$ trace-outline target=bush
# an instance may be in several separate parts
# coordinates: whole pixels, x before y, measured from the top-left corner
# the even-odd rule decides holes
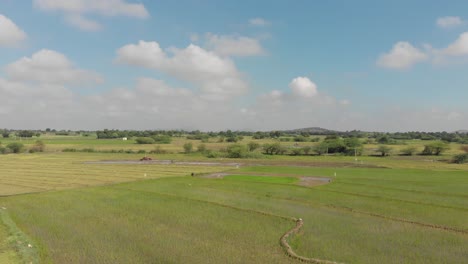
[[[260,144],[255,142],[249,142],[247,145],[248,150],[251,152],[252,152],[259,148],[260,146]]]
[[[468,153],[463,153],[465,154],[459,154],[455,156],[454,155],[453,162],[456,163],[460,164],[467,163],[468,163]]]
[[[416,151],[416,147],[410,147],[412,146],[408,147],[407,147],[401,150],[402,155],[407,156],[412,156]]]
[[[237,144],[232,144],[228,146],[226,150],[227,152],[227,157],[232,158],[246,158],[247,156],[248,150],[246,146],[245,145]]]
[[[384,145],[382,145],[378,147],[376,151],[380,153],[382,157],[390,155],[390,154],[392,150],[393,149],[389,147]]]
[[[463,147],[462,145],[460,149],[466,153],[468,153],[468,145],[463,145]]]
[[[136,143],[139,144],[154,144],[155,142],[156,141],[152,138],[148,137],[140,137],[136,139]]]
[[[137,154],[146,154],[146,150],[139,150],[138,149]]]
[[[9,144],[5,147],[7,148],[13,153],[19,153],[23,150],[24,146],[22,143],[16,142],[14,142]]]
[[[185,153],[187,154],[192,152],[193,150],[193,144],[190,142],[188,142],[184,144],[183,147]]]
[[[79,152],[84,152],[93,153],[97,151],[93,148],[85,148],[83,149]]]
[[[215,151],[207,151],[206,153],[205,151],[205,156],[208,158],[215,158],[222,157],[223,155],[222,153]]]
[[[308,154],[312,151],[312,147],[310,146],[304,146],[303,148],[302,146],[302,152],[306,155],[310,155]]]
[[[155,135],[157,136],[153,136],[152,138],[154,141],[154,143],[161,144],[170,144],[172,142],[172,138],[170,136],[166,135]],[[145,143],[148,144],[152,144],[150,143]]]
[[[45,148],[45,145],[43,141],[39,140],[36,141],[36,142],[29,150],[30,153],[40,152],[44,152]]]
[[[168,151],[163,149],[159,146],[156,146],[155,149],[150,151],[149,153],[152,154],[167,154],[168,152]]]
[[[303,149],[301,148],[293,148],[291,151],[291,155],[295,156],[300,155],[304,154],[303,153]]]
[[[198,144],[197,150],[198,152],[203,153],[207,151],[206,145],[204,144],[200,144],[199,146]]]
[[[63,152],[77,152],[77,149],[73,148],[66,148],[61,151]]]
[[[6,154],[8,152],[7,148],[0,146],[0,154]]]
[[[424,155],[437,155],[437,156],[449,149],[449,145],[447,143],[440,141],[425,145],[424,149],[421,154]]]
[[[282,154],[286,153],[287,150],[284,147],[279,144],[281,143],[275,143],[269,144],[267,143],[262,146],[264,153],[270,155],[275,155]]]

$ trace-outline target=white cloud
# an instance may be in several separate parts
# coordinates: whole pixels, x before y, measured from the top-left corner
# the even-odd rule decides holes
[[[62,85],[67,84],[83,85],[92,83],[93,84],[102,82],[100,75],[94,72],[75,68],[72,62],[64,55],[56,51],[43,49],[33,54],[30,58],[24,57],[6,66],[6,74],[10,80],[19,81],[33,82]]]
[[[96,31],[102,28],[102,25],[97,22],[83,16],[88,14],[106,16],[122,16],[133,17],[143,19],[149,17],[149,14],[143,4],[137,3],[129,3],[124,0],[69,0],[65,1],[61,0],[34,0],[34,6],[42,10],[51,11],[63,12],[67,21],[72,25],[87,31]]]
[[[249,20],[249,24],[253,26],[264,27],[262,26],[267,26],[271,23],[270,22],[262,18],[253,18]]]
[[[0,46],[12,46],[22,41],[27,37],[26,33],[22,30],[11,20],[7,17],[3,15],[0,14]]]
[[[410,43],[401,41],[397,43],[393,46],[392,50],[387,53],[381,55],[377,61],[377,65],[385,68],[396,69],[407,69],[415,64],[423,61],[428,59],[428,55],[420,50],[411,45]]]
[[[86,18],[80,15],[70,15],[66,17],[66,21],[71,25],[80,28],[81,30],[88,31],[98,31],[102,29],[102,25],[97,22],[94,21]]]
[[[306,77],[298,77],[293,79],[289,85],[290,88],[295,96],[305,98],[310,98],[316,95],[317,93],[317,88],[316,84]]]
[[[117,57],[116,61],[120,63],[154,69],[168,74],[181,80],[186,81],[196,86],[203,92],[205,97],[215,100],[223,100],[227,98],[245,93],[248,88],[247,83],[243,80],[242,75],[237,69],[234,63],[228,58],[221,57],[214,53],[192,44],[184,49],[170,48],[168,52],[163,51],[157,42],[149,42],[141,41],[137,44],[131,44],[124,46],[117,50]]]
[[[456,16],[447,16],[445,17],[441,17],[437,19],[436,23],[438,27],[443,28],[451,28],[462,25],[464,22],[460,17]]]
[[[442,51],[443,54],[453,56],[468,55],[468,32],[464,32],[459,36],[457,40]]]
[[[261,55],[265,53],[258,39],[242,36],[219,35],[211,34],[206,35],[207,40],[207,44],[208,48],[212,50],[216,53],[222,56],[252,56]]]

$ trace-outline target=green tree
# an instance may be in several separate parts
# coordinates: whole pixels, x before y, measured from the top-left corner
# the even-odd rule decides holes
[[[193,144],[190,142],[188,142],[184,144],[183,147],[185,153],[187,154],[192,152],[193,150]]]
[[[305,155],[310,155],[308,154],[312,151],[312,147],[310,146],[304,146],[303,148],[302,146],[302,150]]]
[[[247,157],[248,150],[246,146],[241,144],[232,144],[228,146],[226,150],[229,158],[243,158]]]
[[[410,147],[407,147],[401,150],[402,155],[408,156],[412,156],[416,151],[416,147],[412,146],[408,146]]]
[[[423,155],[440,155],[444,152],[450,148],[448,144],[444,142],[440,141],[437,141],[426,145],[425,146],[422,152]]]
[[[24,145],[22,143],[16,142],[12,142],[14,143],[11,143],[6,146],[11,152],[15,153],[19,153],[24,149]]]
[[[138,137],[140,138],[136,138],[136,143],[139,144],[154,144],[155,142],[153,138],[149,137]]]
[[[252,152],[259,148],[260,146],[260,144],[256,142],[249,142],[247,145],[249,151]]]
[[[9,132],[5,130],[5,131],[2,132],[2,137],[4,138],[8,138],[10,134],[10,132]]]
[[[377,149],[376,151],[380,153],[382,157],[390,155],[390,154],[392,150],[393,149],[389,147],[384,145],[380,145]]]

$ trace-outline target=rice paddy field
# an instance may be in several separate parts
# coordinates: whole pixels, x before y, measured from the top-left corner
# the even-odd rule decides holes
[[[468,166],[443,162],[448,157],[361,157],[356,161],[353,157],[277,156],[254,160],[232,159],[208,159],[200,155],[176,154],[181,140],[166,146],[175,150],[172,154],[154,155],[153,158],[172,161],[168,163],[137,162],[142,154],[104,153],[63,153],[59,151],[62,147],[126,148],[140,148],[131,142],[110,144],[100,140],[51,138],[45,153],[0,155],[0,263],[304,263],[287,255],[279,240],[289,230],[296,226],[296,219],[303,219],[303,227],[287,239],[294,253],[302,257],[341,263],[468,263]],[[454,145],[450,153],[456,153],[458,149]]]

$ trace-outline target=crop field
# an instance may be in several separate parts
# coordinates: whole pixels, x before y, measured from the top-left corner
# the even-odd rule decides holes
[[[0,263],[305,263],[288,256],[279,239],[295,226],[298,218],[304,220],[301,229],[286,239],[294,253],[302,257],[345,263],[466,263],[468,258],[468,168],[464,165],[443,162],[446,157],[396,156],[383,158],[377,157],[313,156],[268,156],[256,159],[210,159],[198,154],[180,154],[174,153],[149,156],[170,162],[137,162],[143,154],[107,153],[58,153],[48,144],[46,153],[0,155],[0,236]],[[117,148],[137,145],[129,143],[93,140],[51,138],[61,147],[69,144],[77,149],[83,146]],[[175,148],[186,141],[170,143]],[[227,143],[207,143],[223,147]]]

